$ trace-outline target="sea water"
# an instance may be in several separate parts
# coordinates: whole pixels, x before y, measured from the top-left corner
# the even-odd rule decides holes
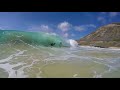
[[[63,39],[56,35],[45,33],[28,32],[8,31],[2,31],[1,29],[0,34],[0,78],[119,78],[120,76],[120,49],[104,48],[99,48],[87,46],[80,46],[74,47],[76,46],[72,43],[72,47],[69,46]],[[51,43],[56,43],[55,45],[51,47]],[[62,42],[62,46],[60,46],[60,42]],[[76,41],[71,40],[74,42]]]

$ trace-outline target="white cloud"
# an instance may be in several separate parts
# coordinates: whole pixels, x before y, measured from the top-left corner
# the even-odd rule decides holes
[[[65,33],[64,36],[65,37],[67,38],[69,35],[68,33]]]
[[[40,26],[41,30],[45,30],[45,31],[49,30],[49,29],[48,25],[42,25]]]
[[[56,28],[53,28],[52,26],[52,28],[47,25],[41,24],[43,25],[32,25],[27,29],[30,31],[40,31],[50,33],[52,33],[52,35],[56,35],[56,34],[52,32],[55,30],[52,30],[58,28],[63,32],[58,33],[61,34],[63,37],[68,38],[70,36],[74,37],[76,35],[72,33],[73,34],[69,34],[68,30],[72,29],[78,31],[83,31],[88,29],[89,28],[93,28],[97,27],[93,24],[90,24],[78,26],[74,26],[71,24],[67,22],[63,22],[59,24],[59,26],[58,24]]]
[[[90,25],[86,25],[84,26],[89,27],[95,28],[97,27],[93,24],[88,24]]]
[[[76,26],[74,27],[76,31],[84,31],[85,29],[85,27],[81,26]]]
[[[114,17],[118,15],[118,12],[110,12],[109,15],[110,17]]]
[[[32,25],[34,26],[30,26],[28,30],[33,31],[38,31],[47,32],[51,32],[53,30],[47,25],[39,25],[41,26],[35,25],[36,26]]]
[[[61,22],[63,23],[58,24],[58,29],[62,30],[64,32],[70,30],[72,25],[70,23],[66,22]]]
[[[97,27],[93,24],[90,24],[86,25],[76,26],[73,28],[77,31],[83,31],[87,29],[88,28],[95,28]]]
[[[59,24],[58,23],[58,28],[64,32],[66,32],[71,29],[73,29],[77,31],[83,31],[87,29],[88,28],[95,28],[97,27],[93,24],[84,25],[78,26],[74,26],[71,24],[67,22],[63,22]],[[70,34],[65,33],[64,37],[65,35],[66,37]],[[74,36],[73,34],[72,36]]]
[[[106,21],[107,20],[103,17],[100,16],[96,19],[99,21],[103,23],[103,25]]]

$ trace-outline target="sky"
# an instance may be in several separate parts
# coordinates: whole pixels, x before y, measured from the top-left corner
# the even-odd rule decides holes
[[[79,39],[87,35],[96,30],[100,27],[114,22],[120,22],[120,12],[0,12],[0,30],[15,30],[30,31],[41,32],[54,33],[59,35],[65,38],[78,40]]]

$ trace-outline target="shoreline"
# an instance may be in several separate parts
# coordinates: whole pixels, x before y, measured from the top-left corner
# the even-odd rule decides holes
[[[120,49],[120,47],[108,47],[111,49]]]
[[[84,45],[78,45],[81,46],[91,47],[100,48],[104,48],[115,49],[120,49],[120,47],[102,47],[96,46]]]

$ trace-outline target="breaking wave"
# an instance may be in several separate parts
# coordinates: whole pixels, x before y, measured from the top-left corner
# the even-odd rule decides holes
[[[69,44],[61,37],[56,34],[52,33],[37,32],[28,32],[22,31],[8,30],[0,30],[0,44],[3,43],[14,43],[19,44],[21,41],[27,43],[27,44],[36,45],[40,45],[50,47],[48,46],[60,47],[69,46]]]

